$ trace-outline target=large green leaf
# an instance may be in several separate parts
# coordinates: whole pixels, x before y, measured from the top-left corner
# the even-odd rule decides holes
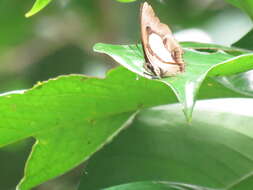
[[[199,189],[206,190],[212,190],[210,189],[203,189],[202,187],[190,185],[184,184],[175,183],[171,182],[159,182],[154,181],[152,182],[138,182],[121,185],[116,186],[104,189],[105,190],[201,190]]]
[[[49,179],[58,175],[62,174],[88,158],[93,153],[106,143],[122,129],[130,118],[139,108],[158,104],[162,104],[169,101],[175,101],[175,96],[168,97],[167,93],[172,93],[163,86],[155,82],[148,83],[144,80],[136,80],[134,74],[123,71],[113,72],[105,79],[88,78],[81,76],[74,76],[64,77],[41,84],[22,94],[7,95],[0,97],[1,106],[0,141],[0,146],[2,146],[31,136],[36,137],[37,141],[29,158],[29,161],[26,166],[24,178],[17,188],[21,190],[26,190]],[[152,94],[161,91],[162,98],[154,99]],[[127,94],[122,92],[127,89]]]
[[[186,72],[183,73],[175,77],[171,77],[159,79],[157,80],[164,83],[171,87],[178,99],[184,106],[184,112],[188,120],[190,121],[198,90],[206,76],[212,76],[229,75],[253,69],[253,60],[252,62],[253,55],[252,53],[238,56],[234,58],[232,55],[219,51],[214,53],[200,52],[186,48],[185,49],[184,59],[186,64]],[[141,46],[133,45],[116,45],[104,44],[100,43],[94,46],[95,51],[109,55],[119,63],[128,69],[136,73],[145,77],[150,78],[150,77],[144,74],[145,70],[143,67],[143,63],[145,62]],[[190,47],[195,43],[189,43]],[[227,50],[230,48],[226,48],[226,52]]]
[[[25,175],[19,186],[20,190],[27,190],[47,180],[62,174],[89,158],[96,151],[105,144],[123,128],[125,123],[130,120],[132,115],[142,108],[165,104],[175,103],[177,100],[172,90],[164,84],[154,80],[149,80],[142,77],[137,81],[135,74],[121,67],[110,72],[105,79],[89,78],[82,76],[64,76],[41,83],[27,91],[22,91],[18,94],[4,93],[0,98],[1,110],[0,135],[0,147],[29,137],[33,137],[37,139],[26,165]],[[204,99],[208,98],[227,97],[243,97],[245,96],[225,88],[214,80],[208,77],[204,82],[200,89],[199,98]]]
[[[27,12],[25,16],[28,17],[29,17],[37,13],[49,4],[52,0],[36,0],[32,8],[29,12]]]
[[[138,115],[136,119],[127,130],[123,131],[114,141],[92,157],[89,161],[84,174],[79,190],[93,190],[136,181],[145,181],[149,180],[162,181],[174,181],[180,183],[193,184],[207,188],[214,188],[226,190],[245,190],[252,189],[252,181],[243,179],[248,179],[249,175],[253,170],[253,130],[252,126],[253,118],[253,112],[251,108],[253,105],[253,99],[218,99],[220,100],[199,101],[195,109],[195,115],[190,126],[184,121],[183,116],[178,105],[164,106],[143,111]],[[231,188],[235,186],[239,188]]]

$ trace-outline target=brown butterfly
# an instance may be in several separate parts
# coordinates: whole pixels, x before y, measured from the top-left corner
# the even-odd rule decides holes
[[[161,78],[163,77],[174,76],[185,71],[185,64],[182,57],[183,51],[179,44],[173,36],[171,31],[167,25],[160,22],[159,18],[155,14],[151,6],[146,2],[142,4],[140,11],[141,35],[142,45],[144,53],[145,61],[144,67],[149,74],[156,77]]]

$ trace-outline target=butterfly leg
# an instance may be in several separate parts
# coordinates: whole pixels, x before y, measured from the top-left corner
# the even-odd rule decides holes
[[[162,70],[158,67],[155,67],[149,63],[144,63],[143,68],[144,66],[144,69],[148,72],[144,72],[144,74],[149,76],[150,77],[152,78],[150,79],[158,79],[162,77],[160,77],[161,71]]]

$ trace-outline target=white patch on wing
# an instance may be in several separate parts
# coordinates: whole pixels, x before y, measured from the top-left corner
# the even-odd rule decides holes
[[[179,73],[180,73],[180,67],[178,65],[172,64],[166,64],[162,62],[155,57],[154,56],[150,59],[152,60],[152,64],[158,66],[161,70],[162,68],[162,70],[164,74],[164,76],[174,76]]]
[[[150,47],[155,54],[159,57],[165,62],[170,62],[174,63],[175,62],[171,56],[171,54],[165,47],[163,43],[163,42],[162,38],[158,35],[154,33],[153,32],[150,36],[149,34],[149,43]]]
[[[162,63],[156,56],[152,56],[149,52],[149,54],[147,54],[149,60],[153,66],[157,66],[161,69],[162,69],[164,77],[165,76],[174,76],[179,73],[180,73],[180,69],[179,65],[171,64],[169,64],[163,63],[166,62],[173,63],[175,62],[171,56],[171,53],[166,49],[160,36],[156,34],[152,33],[153,34],[149,35],[149,43],[150,47],[155,54],[161,59],[165,62]]]

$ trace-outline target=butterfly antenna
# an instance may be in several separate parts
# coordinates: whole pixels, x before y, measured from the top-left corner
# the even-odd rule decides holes
[[[138,44],[140,43],[135,43],[136,48],[139,50],[140,54],[139,53],[140,57],[143,57],[143,52],[142,47],[141,49],[139,45]]]
[[[143,58],[143,55],[138,52],[135,51],[137,50],[133,47],[131,46],[133,45],[128,45],[129,48],[133,51],[137,53],[139,58]],[[140,52],[140,48],[139,48],[137,43],[135,43],[135,45]]]
[[[142,52],[142,49],[137,45],[140,43],[136,42],[135,45],[140,52]]]

